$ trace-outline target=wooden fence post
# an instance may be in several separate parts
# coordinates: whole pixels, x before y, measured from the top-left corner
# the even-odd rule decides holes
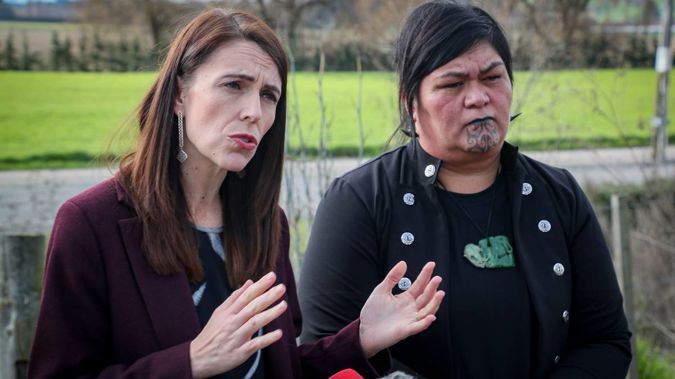
[[[612,240],[613,258],[615,267],[624,298],[624,307],[630,328],[633,332],[631,339],[631,349],[633,353],[633,359],[629,369],[628,378],[633,379],[639,379],[637,363],[636,338],[636,333],[634,325],[633,287],[632,272],[632,260],[630,246],[630,234],[628,218],[629,214],[626,204],[619,195],[613,194],[610,199],[612,228]]]
[[[41,282],[47,238],[43,235],[5,236],[0,236],[0,379],[19,379],[26,378],[27,363],[36,322],[40,298]]]

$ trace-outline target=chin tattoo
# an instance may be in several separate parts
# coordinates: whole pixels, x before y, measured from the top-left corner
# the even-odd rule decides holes
[[[483,120],[473,124],[467,128],[467,143],[469,146],[469,151],[483,153],[488,151],[496,146],[498,142],[498,131],[495,123],[491,120]]]

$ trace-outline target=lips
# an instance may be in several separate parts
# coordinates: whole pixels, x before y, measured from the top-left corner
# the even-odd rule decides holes
[[[257,139],[252,135],[244,133],[238,133],[234,134],[231,134],[227,136],[241,148],[245,150],[253,150],[257,147],[258,143]]]
[[[487,117],[479,118],[473,120],[466,124],[469,125],[483,125],[489,123],[487,122],[495,121],[494,117],[488,116]]]

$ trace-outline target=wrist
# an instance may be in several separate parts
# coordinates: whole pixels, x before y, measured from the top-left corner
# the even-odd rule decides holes
[[[203,362],[203,360],[198,353],[198,349],[195,345],[195,341],[194,340],[190,342],[189,349],[189,354],[191,369],[192,378],[196,379],[207,378],[206,371],[205,373],[206,368]]]
[[[362,323],[359,323],[359,341],[362,352],[363,351],[365,358],[369,359],[379,352],[379,349],[376,348],[372,342],[368,334],[366,329]]]

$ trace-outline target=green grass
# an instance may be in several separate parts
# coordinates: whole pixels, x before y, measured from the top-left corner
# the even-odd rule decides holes
[[[132,116],[134,109],[155,77],[155,73],[86,73],[8,72],[0,72],[0,169],[86,166],[92,164],[92,158],[106,152],[119,153],[129,146],[128,137],[108,150],[109,141],[116,139],[115,131]],[[656,88],[656,74],[651,70],[600,70],[596,71],[567,71],[515,74],[514,109],[523,113],[512,125],[508,139],[528,149],[645,145],[649,143]],[[328,128],[328,145],[334,155],[355,153],[360,145],[357,110],[358,78],[357,73],[329,73],[323,77],[323,90],[326,124]],[[363,92],[362,117],[365,135],[366,154],[375,154],[381,150],[397,124],[396,77],[391,73],[366,73],[363,77]],[[318,150],[321,125],[318,77],[317,73],[299,73],[292,79],[296,83],[297,100],[290,91],[289,118],[290,147],[297,149],[300,145],[300,133],[309,152]],[[294,112],[296,99],[299,110],[299,125],[295,121]],[[675,109],[675,101],[670,94],[669,109]],[[675,129],[671,126],[668,131],[672,142]]]
[[[86,166],[96,155],[107,151],[115,131],[127,118],[142,98],[144,91],[150,84],[154,74],[112,74],[78,73],[74,74],[41,72],[36,73],[0,72],[0,124],[0,168],[31,167]],[[123,148],[118,145],[112,147],[113,152],[120,152]]]
[[[637,350],[633,355],[637,357],[638,365],[638,374],[640,378],[647,379],[675,379],[675,356],[671,351],[670,353],[661,351],[653,346],[653,344],[647,340],[638,338],[637,341]]]

